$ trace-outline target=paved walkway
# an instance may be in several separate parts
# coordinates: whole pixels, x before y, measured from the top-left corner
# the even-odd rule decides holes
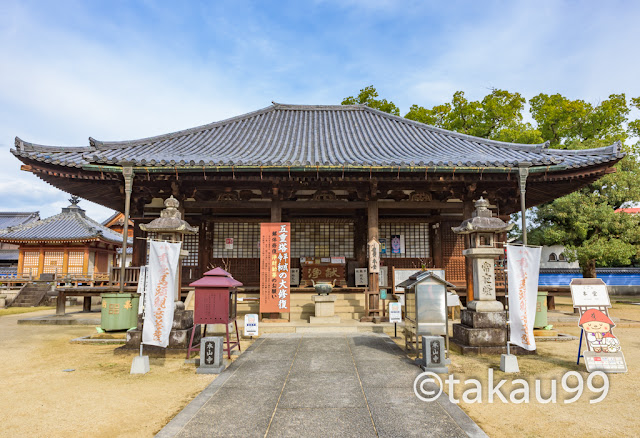
[[[370,334],[304,335],[298,334],[268,334],[261,337],[217,378],[156,436],[165,437],[377,437],[439,436],[445,437],[486,436],[476,424],[443,394],[438,401],[429,403],[418,400],[413,391],[413,382],[421,370],[409,361],[398,346],[386,335]]]

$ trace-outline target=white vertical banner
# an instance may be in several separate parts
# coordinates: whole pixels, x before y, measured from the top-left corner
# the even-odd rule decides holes
[[[147,272],[148,284],[145,306],[145,315],[142,338],[142,344],[153,345],[166,348],[169,341],[169,336],[173,321],[175,291],[181,243],[177,243],[150,241],[149,263]]]
[[[531,351],[536,349],[533,331],[536,309],[541,247],[531,247],[511,245],[507,245],[508,293],[510,332],[510,343]]]

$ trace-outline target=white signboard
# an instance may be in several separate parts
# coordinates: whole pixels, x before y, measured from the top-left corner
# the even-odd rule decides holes
[[[233,250],[234,239],[232,238],[226,238],[225,241],[225,250]]]
[[[398,285],[406,280],[408,280],[410,276],[422,270],[417,268],[394,268],[392,272],[394,277],[393,279],[394,285],[393,291],[403,293],[405,288],[399,288]],[[441,279],[445,280],[445,269],[429,268],[428,267],[427,271],[431,271]]]
[[[582,279],[578,278],[571,281],[570,288],[574,307],[595,307],[600,306],[611,307],[610,301],[606,285],[601,279]]]
[[[257,314],[246,314],[244,321],[244,336],[258,336],[259,319]]]
[[[380,267],[379,280],[379,287],[384,288],[388,287],[388,266],[382,266]]]
[[[356,287],[361,286],[368,286],[368,272],[366,268],[356,268],[355,271],[355,285]]]
[[[536,349],[533,329],[536,311],[541,247],[531,247],[508,245],[507,250],[508,276],[508,295],[510,331],[510,343],[521,347],[531,352]]]
[[[380,243],[375,239],[369,240],[368,247],[369,269],[369,273],[380,273]]]
[[[290,280],[291,286],[299,286],[300,282],[300,269],[298,268],[290,268]]]
[[[402,322],[401,306],[401,302],[390,302],[389,305],[389,322],[392,323],[398,323]]]

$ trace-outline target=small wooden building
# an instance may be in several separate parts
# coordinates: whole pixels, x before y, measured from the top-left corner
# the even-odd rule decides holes
[[[183,283],[191,282],[213,267],[221,266],[244,284],[245,292],[257,291],[260,276],[259,247],[260,222],[291,222],[291,267],[300,269],[302,276],[328,265],[347,284],[333,293],[344,291],[344,299],[363,304],[364,291],[377,292],[380,283],[393,289],[393,269],[431,267],[444,268],[447,280],[471,294],[469,270],[462,252],[466,240],[450,231],[471,215],[474,201],[482,196],[490,201],[490,208],[503,219],[520,210],[520,195],[526,190],[526,207],[531,207],[570,193],[612,171],[611,167],[623,157],[619,143],[604,148],[585,150],[550,150],[547,143],[533,145],[498,142],[439,129],[363,106],[285,105],[276,104],[238,117],[186,130],[138,140],[112,142],[90,139],[87,147],[57,147],[32,144],[17,138],[12,153],[23,162],[22,169],[65,191],[122,212],[129,192],[135,237],[144,235],[138,226],[157,217],[165,199],[172,195],[180,201],[184,219],[200,231],[184,243],[190,255],[183,263]],[[377,238],[381,244],[381,265],[386,268],[386,277],[379,281],[378,274],[369,274],[368,288],[355,288],[355,269],[367,268],[367,242]],[[292,288],[292,307],[309,308],[311,288]],[[134,239],[133,265],[143,265],[146,260],[145,240]],[[364,304],[376,309],[376,298]]]
[[[74,197],[70,206],[63,208],[60,214],[23,225],[11,226],[0,231],[0,242],[19,245],[18,276],[38,279],[43,274],[55,274],[58,280],[75,282],[97,280],[107,281],[110,269],[114,264],[116,249],[122,245],[122,235],[87,217],[84,210],[77,205],[78,200]]]

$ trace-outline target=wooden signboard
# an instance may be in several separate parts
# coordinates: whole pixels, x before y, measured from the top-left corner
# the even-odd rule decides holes
[[[345,265],[330,265],[307,265],[302,268],[302,282],[306,285],[312,285],[312,280],[316,282],[323,281],[331,282],[336,279],[336,285],[341,284],[345,279]]]
[[[260,311],[264,313],[290,313],[290,223],[261,223],[260,256]]]
[[[580,317],[578,324],[581,330],[577,364],[582,356],[585,360],[587,372],[600,371],[607,373],[623,373],[627,372],[626,362],[618,339],[613,333],[613,329],[616,325],[609,315],[608,310],[611,306],[606,284],[600,278],[573,278],[570,284],[573,306],[578,309]],[[584,337],[586,341],[587,351],[582,352],[582,341]]]

